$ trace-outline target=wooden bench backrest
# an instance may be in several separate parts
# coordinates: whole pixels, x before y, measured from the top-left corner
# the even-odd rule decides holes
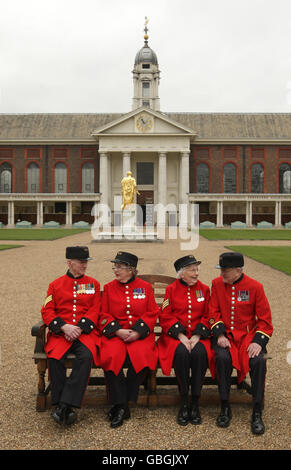
[[[160,275],[145,274],[143,275],[139,275],[138,277],[143,280],[148,282],[152,285],[156,302],[159,307],[161,306],[164,298],[166,287],[170,284],[176,280],[176,278],[175,277]]]

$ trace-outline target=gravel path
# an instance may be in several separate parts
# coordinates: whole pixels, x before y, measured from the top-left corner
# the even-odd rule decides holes
[[[34,341],[30,334],[31,326],[40,320],[40,308],[44,300],[49,282],[63,274],[66,270],[65,247],[69,245],[86,244],[90,246],[90,253],[94,260],[90,262],[87,273],[98,279],[102,285],[112,279],[111,265],[109,261],[119,249],[133,252],[140,258],[139,273],[154,273],[174,275],[173,261],[188,252],[181,252],[179,241],[169,240],[163,243],[114,244],[110,243],[91,243],[91,233],[84,233],[54,241],[30,241],[12,242],[25,247],[1,252],[1,307],[0,374],[0,449],[143,449],[147,450],[242,449],[290,449],[290,365],[287,361],[287,344],[291,339],[290,328],[288,322],[291,314],[290,277],[250,259],[246,259],[245,270],[248,275],[262,282],[271,305],[274,327],[274,334],[267,351],[273,357],[268,363],[264,417],[266,431],[263,436],[253,436],[250,431],[251,406],[247,405],[233,405],[233,418],[229,429],[218,429],[214,422],[220,407],[216,404],[201,407],[203,422],[200,426],[179,427],[176,423],[177,408],[173,407],[162,407],[155,410],[139,407],[132,409],[132,417],[120,429],[112,430],[104,416],[104,409],[85,405],[78,413],[78,422],[70,428],[59,427],[50,417],[50,410],[40,414],[35,411],[37,372],[32,357]],[[221,252],[226,251],[224,246],[239,244],[290,245],[291,242],[270,241],[266,242],[220,241],[210,241],[200,238],[199,248],[194,252],[196,258],[202,260],[200,280],[209,285],[218,272],[214,267]]]

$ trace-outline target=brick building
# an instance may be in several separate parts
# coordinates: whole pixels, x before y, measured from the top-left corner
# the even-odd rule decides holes
[[[280,226],[291,220],[291,114],[267,113],[166,113],[160,112],[159,88],[160,72],[156,54],[149,46],[146,30],[144,44],[135,57],[133,73],[133,91],[132,110],[124,114],[0,114],[0,222],[12,227],[18,219],[27,220],[40,226],[45,222],[52,220],[68,225],[81,220],[92,222],[91,208],[96,203],[108,204],[112,211],[112,222],[114,217],[114,199],[121,194],[120,181],[129,169],[137,181],[140,194],[136,200],[142,207],[146,204],[182,204],[200,203],[200,222],[210,220],[220,226],[239,220],[250,226],[264,220]]]

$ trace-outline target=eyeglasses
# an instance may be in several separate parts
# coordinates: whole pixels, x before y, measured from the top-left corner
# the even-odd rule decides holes
[[[198,273],[200,269],[198,266],[197,268],[193,268],[187,269],[187,272],[190,273]]]
[[[125,270],[130,268],[127,266],[113,266],[112,269],[113,271],[118,270]]]

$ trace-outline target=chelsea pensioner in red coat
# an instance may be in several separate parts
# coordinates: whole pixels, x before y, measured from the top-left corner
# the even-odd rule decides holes
[[[111,427],[116,427],[122,425],[123,419],[129,417],[128,401],[137,401],[139,384],[148,368],[154,370],[156,366],[158,356],[155,341],[154,327],[159,313],[158,307],[155,301],[152,286],[148,283],[136,277],[136,268],[138,259],[135,255],[125,252],[118,252],[113,262],[116,279],[105,285],[103,291],[99,327],[103,334],[100,350],[100,363],[105,372],[110,402],[113,406],[108,415],[111,421]],[[123,374],[123,366],[126,360],[129,365],[126,379]]]
[[[158,341],[159,360],[164,374],[169,376],[172,367],[174,367],[179,386],[181,398],[181,405],[177,419],[178,424],[187,425],[190,421],[194,424],[201,424],[201,419],[198,407],[198,401],[207,367],[210,369],[212,376],[215,376],[214,354],[211,348],[210,335],[210,325],[208,321],[208,306],[210,291],[208,287],[198,280],[200,261],[197,261],[193,255],[188,255],[175,261],[174,265],[179,277],[178,279],[167,287],[160,315],[160,324],[162,328],[162,333]],[[188,389],[191,380],[192,404],[192,410],[188,405]],[[190,380],[190,370],[192,371]]]
[[[60,424],[73,424],[76,419],[76,414],[72,408],[80,408],[89,377],[93,359],[98,366],[98,358],[97,347],[100,343],[100,336],[97,330],[97,322],[100,309],[100,283],[93,278],[85,275],[87,264],[90,259],[88,247],[75,247],[67,247],[66,256],[69,269],[66,274],[50,283],[45,302],[41,310],[43,320],[49,329],[45,348],[48,358],[48,363],[52,392],[52,404],[57,406],[52,413],[53,419]],[[76,357],[73,363],[73,367],[70,376],[66,378],[66,370],[62,362],[68,353],[74,353]]]

